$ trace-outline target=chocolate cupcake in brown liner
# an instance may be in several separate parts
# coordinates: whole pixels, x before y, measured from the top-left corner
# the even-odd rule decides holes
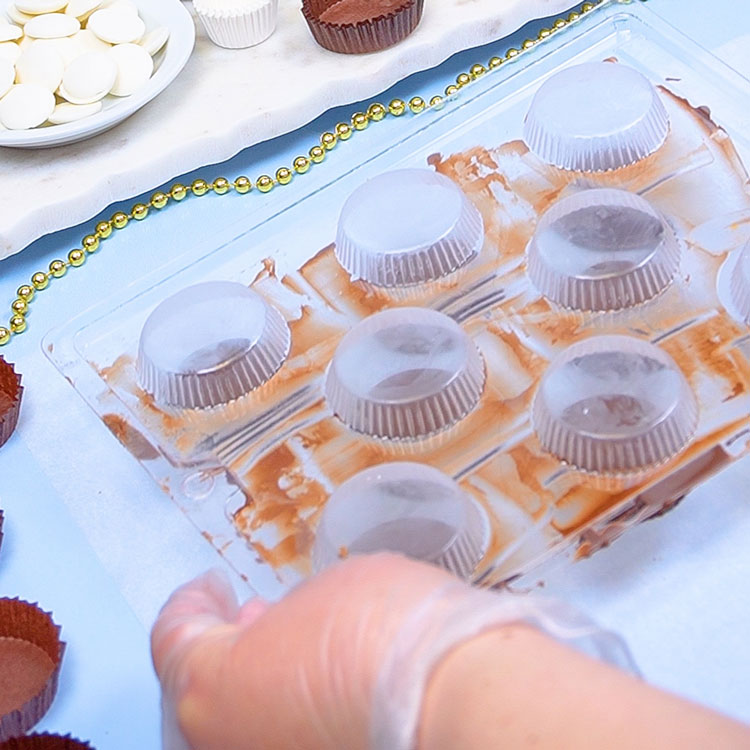
[[[422,17],[424,0],[303,0],[302,12],[316,41],[323,47],[335,52],[351,54],[374,52],[394,45],[406,38],[415,30]]]
[[[23,389],[20,374],[15,373],[13,366],[0,356],[0,447],[8,440],[15,429],[18,419]]]
[[[46,734],[36,734],[11,738],[4,742],[0,742],[0,750],[95,750],[90,744],[73,738],[69,735],[64,736],[44,733]]]
[[[56,693],[60,668],[65,646],[59,638],[60,629],[46,613],[33,604],[17,599],[0,599],[0,742],[22,735],[38,723],[50,707]]]

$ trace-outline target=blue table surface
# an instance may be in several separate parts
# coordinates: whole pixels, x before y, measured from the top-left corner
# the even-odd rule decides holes
[[[27,391],[19,430],[0,453],[0,505],[6,513],[5,539],[0,559],[0,594],[35,601],[53,612],[68,645],[57,699],[39,729],[75,734],[102,750],[151,750],[159,747],[159,694],[148,651],[148,631],[161,603],[174,587],[217,561],[210,547],[187,559],[173,560],[163,552],[195,532],[178,510],[124,450],[42,354],[39,341],[46,331],[180,255],[186,242],[210,244],[217,228],[230,224],[247,205],[240,196],[201,200],[162,213],[114,240],[79,272],[74,273],[34,304],[29,330],[3,352],[23,374]],[[574,602],[627,638],[647,679],[750,722],[750,593],[746,582],[750,560],[750,503],[746,502],[750,466],[747,459],[690,495],[686,502],[664,518],[630,531],[621,541],[588,560],[550,574],[546,590]],[[710,51],[728,56],[747,26],[750,10],[738,0],[651,0],[650,7]],[[200,177],[258,175],[292,159],[324,130],[358,108],[352,104],[326,114],[297,132],[245,150],[225,164],[199,170]],[[64,257],[90,228],[90,223],[42,238],[19,254],[0,263],[0,301],[11,300],[14,290],[53,258]],[[510,46],[512,40],[458,54],[431,71],[415,75],[394,87],[385,97],[440,90],[460,72]],[[110,519],[107,503],[116,496],[127,500],[128,513]],[[135,202],[130,201],[103,211],[102,218]],[[727,59],[741,68],[749,60]],[[181,176],[180,181],[191,181],[198,173]]]

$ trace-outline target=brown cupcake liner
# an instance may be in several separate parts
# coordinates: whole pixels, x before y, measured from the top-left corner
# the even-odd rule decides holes
[[[69,735],[64,736],[44,733],[22,736],[9,739],[4,742],[0,742],[0,750],[95,750],[89,743],[78,740]]]
[[[394,45],[406,38],[416,29],[422,17],[424,0],[405,0],[402,7],[376,17],[355,23],[336,24],[323,21],[319,18],[328,8],[336,4],[340,0],[303,0],[302,12],[317,43],[329,50],[340,53],[355,54],[378,51]]]
[[[23,390],[21,383],[21,376],[15,372],[13,366],[0,356],[0,447],[8,440],[15,429],[18,421]],[[9,397],[10,405],[8,406],[6,402]]]
[[[21,600],[4,598],[0,600],[0,638],[1,642],[16,641],[28,648],[35,647],[45,653],[53,663],[53,668],[44,685],[34,694],[25,699],[19,707],[0,715],[0,743],[25,733],[40,721],[49,708],[56,694],[60,669],[65,645],[60,639],[60,627],[53,622],[50,614],[43,611],[35,605]],[[9,667],[0,662],[0,675]]]

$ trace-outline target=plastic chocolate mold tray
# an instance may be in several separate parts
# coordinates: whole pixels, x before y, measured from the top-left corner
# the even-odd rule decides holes
[[[110,428],[188,515],[201,533],[255,589],[271,596],[340,556],[389,546],[431,560],[486,586],[524,576],[554,554],[588,555],[635,523],[670,508],[690,489],[750,450],[750,349],[747,229],[750,203],[744,166],[747,81],[672,30],[646,8],[610,6],[464,90],[460,99],[401,125],[398,142],[384,145],[370,130],[360,135],[362,162],[271,218],[184,255],[179,268],[153,277],[48,335],[44,349]],[[616,93],[622,87],[638,93],[626,101]]]

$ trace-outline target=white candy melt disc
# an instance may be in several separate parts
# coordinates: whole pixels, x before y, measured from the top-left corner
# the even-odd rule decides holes
[[[116,80],[118,69],[116,64],[109,52],[92,52],[83,55],[75,59],[65,71],[59,92],[62,97],[72,104],[89,104],[100,100],[109,93]]]
[[[26,24],[23,30],[27,37],[42,39],[47,39],[65,37],[71,36],[80,30],[80,23],[76,18],[60,13],[51,13],[38,16],[34,18]]]
[[[101,6],[103,0],[70,0],[65,9],[65,14],[73,16],[79,19],[86,17]]]
[[[137,44],[121,44],[112,48],[110,53],[116,63],[118,70],[116,81],[110,92],[113,96],[129,96],[144,86],[149,80],[153,72],[153,61],[150,55],[144,48]]]
[[[44,39],[34,39],[32,44],[25,48],[24,52],[30,49],[42,49],[54,51],[61,57],[65,68],[80,54],[73,42],[73,37],[60,37],[62,38]]]
[[[67,4],[67,0],[15,0],[15,6],[20,12],[31,15],[39,15],[59,11],[63,9]]]
[[[52,92],[56,91],[62,81],[63,73],[65,68],[63,58],[51,45],[40,45],[34,44],[22,53],[16,64],[16,79],[19,84],[35,84],[47,89]]]
[[[57,125],[73,122],[83,119],[96,114],[101,111],[103,105],[100,100],[91,104],[79,105],[63,102],[57,105],[48,119],[50,123]]]
[[[0,98],[4,96],[9,91],[13,84],[15,79],[15,71],[13,63],[0,57]]]
[[[142,38],[145,32],[145,22],[137,15],[121,9],[105,8],[94,12],[88,20],[87,28],[104,41],[114,44],[119,44],[136,42]]]
[[[0,101],[0,121],[8,130],[22,130],[37,127],[46,121],[55,108],[55,97],[48,89],[32,84],[16,84]]]
[[[21,54],[21,48],[14,42],[2,42],[0,45],[0,59],[6,60],[15,65],[16,61]]]
[[[73,50],[73,54],[72,58],[69,62],[82,55],[91,52],[107,52],[111,49],[111,45],[101,40],[88,29],[83,29],[73,36],[69,37]]]
[[[0,42],[14,41],[22,38],[24,33],[21,27],[11,24],[0,22]]]
[[[13,4],[11,4],[4,10],[13,23],[22,26],[34,17],[33,16],[22,12]]]
[[[168,28],[161,26],[149,32],[140,40],[139,44],[152,56],[156,55],[164,46],[168,41],[170,34]]]

